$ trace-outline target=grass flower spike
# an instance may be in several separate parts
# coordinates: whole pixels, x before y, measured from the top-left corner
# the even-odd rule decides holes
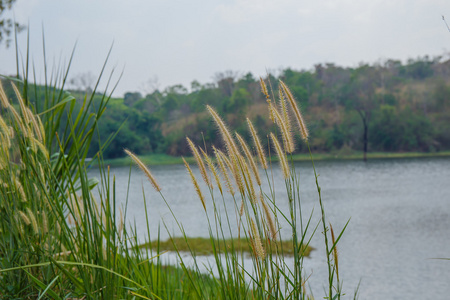
[[[238,140],[241,145],[241,147],[243,150],[249,162],[256,181],[259,186],[261,186],[261,179],[258,170],[257,166],[253,157],[247,145],[241,136],[236,132],[237,133],[235,133]]]
[[[274,145],[277,155],[280,161],[280,165],[283,173],[283,176],[286,180],[289,176],[289,168],[286,157],[278,141],[278,140],[273,133],[270,133],[270,136]]]
[[[257,256],[258,257],[262,259],[266,258],[265,257],[265,253],[261,240],[260,236],[254,221],[251,218],[251,232],[253,239],[254,250]]]
[[[255,146],[263,169],[267,169],[268,168],[268,164],[266,159],[264,151],[259,138],[253,125],[249,118],[247,118],[247,122],[251,133],[254,145]]]
[[[154,177],[151,173],[150,171],[140,159],[134,154],[130,151],[126,149],[125,148],[125,153],[131,158],[144,173],[146,177],[147,177],[154,188],[157,192],[161,192],[161,188]]]
[[[234,141],[225,124],[214,109],[208,105],[207,104],[207,108],[214,120],[218,127],[228,151],[229,155],[231,156],[235,156],[239,154],[238,148],[237,147]]]
[[[188,172],[194,185],[196,191],[200,199],[204,209],[206,211],[205,199],[197,181],[189,165],[183,157],[183,161]]]
[[[211,188],[213,187],[209,177],[206,170],[205,165],[197,149],[197,148],[191,140],[187,137],[186,138],[187,140],[190,148],[193,154],[198,166],[203,179],[207,185]]]
[[[305,141],[308,140],[309,134],[308,130],[302,115],[294,98],[289,88],[280,80],[280,84],[284,93],[288,100],[290,104],[297,121],[300,131],[302,137]]]

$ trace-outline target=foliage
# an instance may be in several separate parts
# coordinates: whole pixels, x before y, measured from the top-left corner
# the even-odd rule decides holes
[[[13,6],[15,4],[16,0],[0,0],[0,43],[6,41],[6,46],[8,47],[12,40],[11,38],[10,38],[13,32],[19,32],[23,30],[24,26],[18,23],[14,20],[10,18],[4,18],[3,14],[4,14],[5,11],[10,10]]]
[[[92,190],[98,182],[88,178],[86,169],[87,163],[85,159],[99,120],[109,99],[106,95],[99,98],[94,92],[91,97],[85,96],[81,103],[62,89],[68,70],[62,70],[63,77],[52,76],[45,86],[31,84],[25,73],[25,80],[5,80],[7,91],[0,84],[0,219],[0,294],[3,299],[103,299],[144,297],[157,299],[190,298],[195,295],[189,280],[197,280],[214,286],[214,280],[202,274],[185,272],[181,268],[163,267],[159,258],[151,260],[139,250],[135,232],[125,227],[122,213],[116,203],[114,189],[115,183],[102,162],[102,151],[98,155],[101,173],[98,197],[94,197]],[[205,288],[205,295],[213,295]],[[98,149],[103,150],[104,143]]]
[[[303,111],[307,112],[307,121],[311,129],[310,145],[316,152],[338,151],[342,148],[357,151],[449,151],[448,120],[446,116],[450,114],[450,61],[442,61],[439,57],[431,59],[426,56],[408,60],[404,65],[401,61],[391,60],[372,65],[364,64],[354,68],[344,68],[331,63],[315,65],[314,70],[294,70],[289,68],[282,71],[279,77],[290,86],[291,91]],[[260,88],[253,75],[248,73],[240,77],[235,73],[229,71],[216,74],[216,83],[201,84],[194,80],[191,92],[179,85],[169,87],[161,92],[157,90],[145,96],[135,93],[126,93],[124,100],[114,99],[104,114],[103,124],[98,125],[102,136],[109,136],[121,127],[116,139],[103,155],[110,158],[123,156],[122,150],[125,146],[139,154],[164,153],[172,155],[186,155],[189,151],[184,138],[194,132],[202,132],[203,136],[195,141],[200,144],[203,140],[216,146],[220,145],[215,131],[204,114],[206,105],[214,106],[223,115],[225,120],[248,140],[244,115],[254,118],[256,128],[260,131],[270,130],[273,125],[264,106],[266,99],[260,92]],[[278,89],[277,78],[269,74],[273,90],[273,96],[277,99]],[[296,152],[308,152],[299,142]]]
[[[222,147],[209,149],[197,146],[190,138],[186,138],[189,149],[192,153],[206,188],[201,187],[188,162],[183,159],[202,207],[209,232],[209,239],[190,238],[171,210],[173,216],[182,234],[182,237],[175,237],[169,231],[170,239],[164,242],[160,241],[149,242],[141,246],[175,251],[186,273],[190,271],[186,267],[186,255],[180,252],[187,252],[193,261],[192,271],[200,274],[205,267],[207,272],[216,276],[218,285],[214,286],[215,298],[222,299],[312,299],[312,295],[303,287],[311,280],[303,268],[304,260],[311,250],[309,243],[320,225],[323,234],[326,252],[325,259],[328,270],[327,278],[322,278],[326,281],[325,299],[340,299],[343,294],[338,265],[337,245],[347,225],[335,236],[332,225],[327,223],[317,174],[309,151],[316,182],[321,217],[318,222],[302,210],[301,194],[298,173],[293,162],[291,139],[294,131],[300,131],[305,144],[309,150],[308,131],[290,90],[284,83],[280,81],[280,101],[270,99],[265,83],[261,81],[262,89],[269,100],[269,107],[282,137],[282,144],[273,132],[270,133],[270,141],[277,156],[287,192],[287,199],[276,199],[275,188],[271,180],[274,176],[272,162],[264,153],[259,137],[250,119],[246,119],[248,135],[252,138],[252,146],[257,150],[258,166],[250,148],[238,132],[231,133],[223,120],[211,106],[206,107],[214,122],[221,140]],[[163,192],[151,172],[139,158],[127,150],[126,152],[148,178],[157,192],[170,208],[170,200],[165,199]],[[192,288],[196,291],[199,298],[209,298],[208,290],[201,281],[192,280]],[[206,266],[200,265],[196,256],[202,253],[208,253],[215,262]],[[288,211],[283,211],[276,205],[279,200],[289,202]],[[244,265],[244,255],[251,255],[251,266]],[[281,230],[281,223],[285,223],[289,230],[287,237]],[[290,117],[299,125],[295,129],[290,127]],[[292,256],[293,264],[288,264],[285,259],[288,255]],[[234,209],[229,213],[228,207],[231,203],[225,200],[229,198]],[[271,105],[272,101],[280,105],[280,110]]]
[[[114,177],[110,175],[102,160],[103,143],[99,142],[98,156],[100,179],[97,183],[87,178],[86,159],[92,139],[107,104],[126,110],[123,101],[93,94],[80,102],[63,88],[65,80],[60,81],[51,81],[45,86],[36,86],[28,80],[14,80],[21,86],[21,90],[13,83],[14,96],[9,98],[1,85],[0,90],[2,113],[0,119],[0,293],[3,299],[83,299],[133,299],[137,297],[147,299],[199,299],[262,298],[310,299],[310,294],[301,288],[309,279],[303,271],[303,261],[310,251],[309,242],[315,231],[310,219],[302,219],[298,179],[294,166],[290,165],[291,171],[284,170],[290,205],[289,213],[280,211],[275,203],[273,188],[263,191],[259,185],[259,200],[254,188],[257,173],[250,173],[248,164],[253,160],[244,139],[238,138],[243,152],[235,146],[234,138],[225,137],[229,150],[219,158],[232,163],[223,164],[223,177],[230,169],[236,181],[235,208],[241,207],[237,239],[224,239],[224,233],[232,230],[229,217],[218,214],[220,196],[216,199],[210,189],[214,209],[214,220],[207,216],[211,236],[209,240],[219,275],[215,278],[204,274],[197,263],[192,269],[186,267],[181,256],[180,242],[171,241],[181,262],[181,268],[163,266],[161,258],[162,241],[147,243],[155,257],[149,258],[146,252],[141,251],[136,231],[126,226],[121,209],[117,206]],[[341,235],[330,239],[316,174],[317,187],[327,254],[326,259],[329,270],[327,297],[339,299],[342,294],[335,248]],[[292,235],[282,240],[278,218],[286,220],[292,230]],[[280,161],[285,161],[286,157],[275,136],[270,134]],[[244,253],[251,252],[253,266],[249,270],[242,268]],[[284,261],[284,255],[293,255],[295,262],[292,270]],[[293,103],[291,93],[286,87],[283,95]],[[205,156],[206,163],[214,170],[214,163]],[[91,191],[98,184],[98,197]],[[185,235],[185,246],[193,253]],[[146,242],[153,241],[148,230]],[[191,141],[190,150],[197,149]],[[196,156],[198,164],[204,159]],[[269,184],[271,175],[265,173]],[[143,210],[147,211],[145,197]],[[219,117],[213,114],[217,123]],[[252,164],[252,172],[257,172]],[[217,177],[217,185],[222,185]]]

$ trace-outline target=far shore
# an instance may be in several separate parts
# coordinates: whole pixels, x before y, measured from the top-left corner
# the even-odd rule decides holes
[[[450,157],[450,151],[442,151],[438,152],[371,152],[367,153],[367,160],[380,159],[392,159],[413,158],[446,157]],[[165,154],[148,154],[146,155],[138,155],[141,160],[147,165],[166,165],[183,164],[182,156],[172,156]],[[312,154],[314,161],[329,160],[363,160],[363,153],[354,151],[347,153],[334,152],[328,153],[314,153]],[[131,164],[131,159],[128,157],[121,157],[123,158],[107,159],[103,160],[105,165],[114,166],[127,166]],[[292,155],[292,161],[310,161],[310,155],[305,153],[301,153]],[[195,163],[194,157],[185,157],[186,161],[190,163]],[[272,161],[278,161],[277,157],[272,157]],[[93,162],[94,166],[96,163],[94,160]]]

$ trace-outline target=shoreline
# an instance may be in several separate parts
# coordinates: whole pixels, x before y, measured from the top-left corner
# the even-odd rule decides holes
[[[371,152],[367,153],[367,160],[382,159],[396,159],[417,158],[450,157],[450,151],[443,151],[439,152],[428,153],[422,152]],[[182,156],[172,156],[165,154],[149,154],[147,155],[139,155],[139,158],[147,165],[168,165],[183,164]],[[363,160],[363,152],[353,152],[348,154],[332,153],[314,153],[312,154],[314,161],[331,160]],[[104,160],[104,165],[107,165],[117,167],[130,165],[132,162],[129,157],[121,157],[123,158],[107,159]],[[291,155],[294,162],[309,161],[310,159],[310,155],[305,153]],[[188,163],[195,163],[195,159],[192,157],[184,157]],[[273,161],[278,161],[277,157],[275,156],[270,159]],[[91,166],[98,166],[98,162],[94,161]]]

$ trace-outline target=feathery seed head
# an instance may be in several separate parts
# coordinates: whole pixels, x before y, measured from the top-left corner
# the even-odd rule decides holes
[[[289,133],[291,134],[292,131],[290,119],[287,106],[286,99],[284,96],[280,84],[278,88],[279,89],[278,92],[280,100],[280,109],[282,118]]]
[[[39,234],[39,229],[38,224],[36,218],[34,214],[28,206],[26,209],[28,216],[31,222],[32,228],[35,234]]]
[[[37,121],[41,136],[42,136],[42,141],[44,145],[45,143],[46,138],[45,133],[45,129],[42,122],[40,117],[38,116],[36,116]]]
[[[212,160],[203,149],[200,148],[200,149],[205,160],[208,166],[208,167],[213,175],[214,178],[219,189],[221,194],[223,194],[222,186],[220,180],[216,167],[213,162]]]
[[[27,113],[25,104],[20,92],[14,83],[11,83],[19,103],[20,108],[22,113],[23,119],[25,124],[28,126],[30,122],[28,113]]]
[[[239,153],[238,149],[234,141],[225,124],[214,109],[211,106],[207,105],[207,108],[214,120],[219,129],[219,131],[221,134],[223,140],[227,148],[229,155],[232,156],[238,155]]]
[[[37,139],[33,137],[31,137],[30,140],[31,145],[34,145],[34,149],[39,149],[46,158],[49,159],[49,154],[47,148]]]
[[[3,124],[3,120],[0,115],[0,135],[2,142],[1,148],[2,148],[4,152],[9,152],[9,150],[11,147],[11,141],[9,131],[9,127],[5,124]]]
[[[269,230],[272,240],[276,240],[277,236],[277,232],[276,228],[275,223],[272,217],[272,214],[267,204],[264,199],[263,195],[261,193],[260,195],[260,200],[263,207],[264,212],[266,216],[266,219],[268,224]]]
[[[15,181],[15,186],[22,202],[27,202],[27,198],[24,190],[22,185],[20,181],[17,178],[13,181]]]
[[[270,136],[274,145],[277,155],[280,161],[280,163],[284,178],[287,179],[289,176],[289,169],[286,157],[278,141],[278,140],[273,133],[270,133]]]
[[[282,135],[283,141],[284,146],[287,153],[292,153],[295,149],[295,148],[292,135],[289,131],[282,117],[275,107],[272,105],[270,105],[270,108],[274,116],[275,122],[278,126],[280,129]]]
[[[197,180],[196,179],[189,165],[183,157],[183,161],[188,172],[190,176],[195,189],[200,199],[202,204],[205,211],[206,213],[205,197],[204,199],[203,193],[202,193]]]
[[[247,118],[247,122],[253,139],[254,145],[255,146],[263,169],[267,169],[269,167],[268,166],[264,151],[259,138],[253,125],[249,118]]]
[[[3,85],[0,79],[0,102],[4,108],[8,108],[10,105],[8,99],[4,90]]]
[[[225,163],[222,156],[223,153],[219,150],[217,150],[214,146],[213,148],[218,165],[221,172],[225,180],[225,183],[227,187],[229,193],[234,196],[235,192],[232,184],[229,177]]]
[[[187,140],[190,148],[193,154],[200,171],[202,177],[206,184],[211,188],[213,188],[213,186],[208,175],[203,161],[197,149],[197,148],[191,140],[187,137],[186,138]]]
[[[125,153],[129,156],[144,173],[149,180],[153,187],[157,192],[161,192],[161,188],[154,177],[151,173],[150,171],[140,159],[134,154],[130,151],[126,149],[125,148]]]
[[[120,206],[119,210],[120,216],[120,221],[118,229],[119,239],[121,239],[123,233],[124,225],[124,218],[122,209]]]
[[[30,120],[33,128],[39,141],[44,142],[43,135],[40,127],[37,120],[39,117],[34,115],[32,111],[27,107],[26,110]]]
[[[283,91],[287,99],[290,104],[297,121],[302,137],[305,141],[308,140],[309,133],[306,125],[303,118],[302,114],[301,114],[297,104],[290,90],[285,84],[285,83],[280,80],[280,84]]]
[[[8,142],[8,149],[10,146],[10,129],[9,127],[4,120],[0,114],[0,132]]]
[[[43,210],[42,213],[42,225],[43,233],[47,233],[48,231],[48,221],[47,216],[45,212],[45,210]]]
[[[244,199],[242,199],[240,208],[239,213],[240,216],[242,216],[244,212]]]
[[[28,217],[23,211],[19,211],[18,213],[23,222],[27,225],[30,225],[31,223],[30,219]]]
[[[245,186],[247,187],[248,193],[250,199],[253,204],[256,204],[257,200],[255,191],[251,175],[249,170],[248,165],[243,158],[242,156],[240,162],[240,163],[242,170],[243,179],[245,182]]]
[[[255,250],[256,253],[259,258],[264,259],[265,255],[264,249],[262,245],[261,239],[259,233],[253,220],[254,219],[250,219],[251,223],[251,230],[253,238],[253,243]]]
[[[245,193],[244,185],[241,174],[240,169],[240,165],[241,159],[243,159],[241,155],[237,155],[239,156],[231,156],[231,169],[232,175],[235,180],[236,184],[239,189],[240,193],[243,194]]]
[[[24,223],[27,225],[31,224],[26,222],[27,219],[29,223],[30,221],[24,212],[19,211],[19,212],[16,216],[15,214],[15,219],[17,226],[18,231],[21,236],[22,236],[26,233],[25,232],[23,224]],[[25,216],[26,218],[26,219],[24,218]],[[22,222],[21,220],[22,218]]]
[[[255,178],[258,185],[261,186],[261,180],[259,174],[259,172],[254,159],[246,143],[242,137],[236,132],[236,136],[249,162],[253,173]]]
[[[266,97],[270,102],[270,99],[267,87],[263,79],[262,78],[261,76],[260,79],[260,84],[262,93],[266,96]]]
[[[13,116],[20,130],[20,132],[23,136],[24,137],[28,137],[29,135],[29,130],[27,126],[25,126],[21,118],[15,109],[14,106],[10,106],[9,109]]]

